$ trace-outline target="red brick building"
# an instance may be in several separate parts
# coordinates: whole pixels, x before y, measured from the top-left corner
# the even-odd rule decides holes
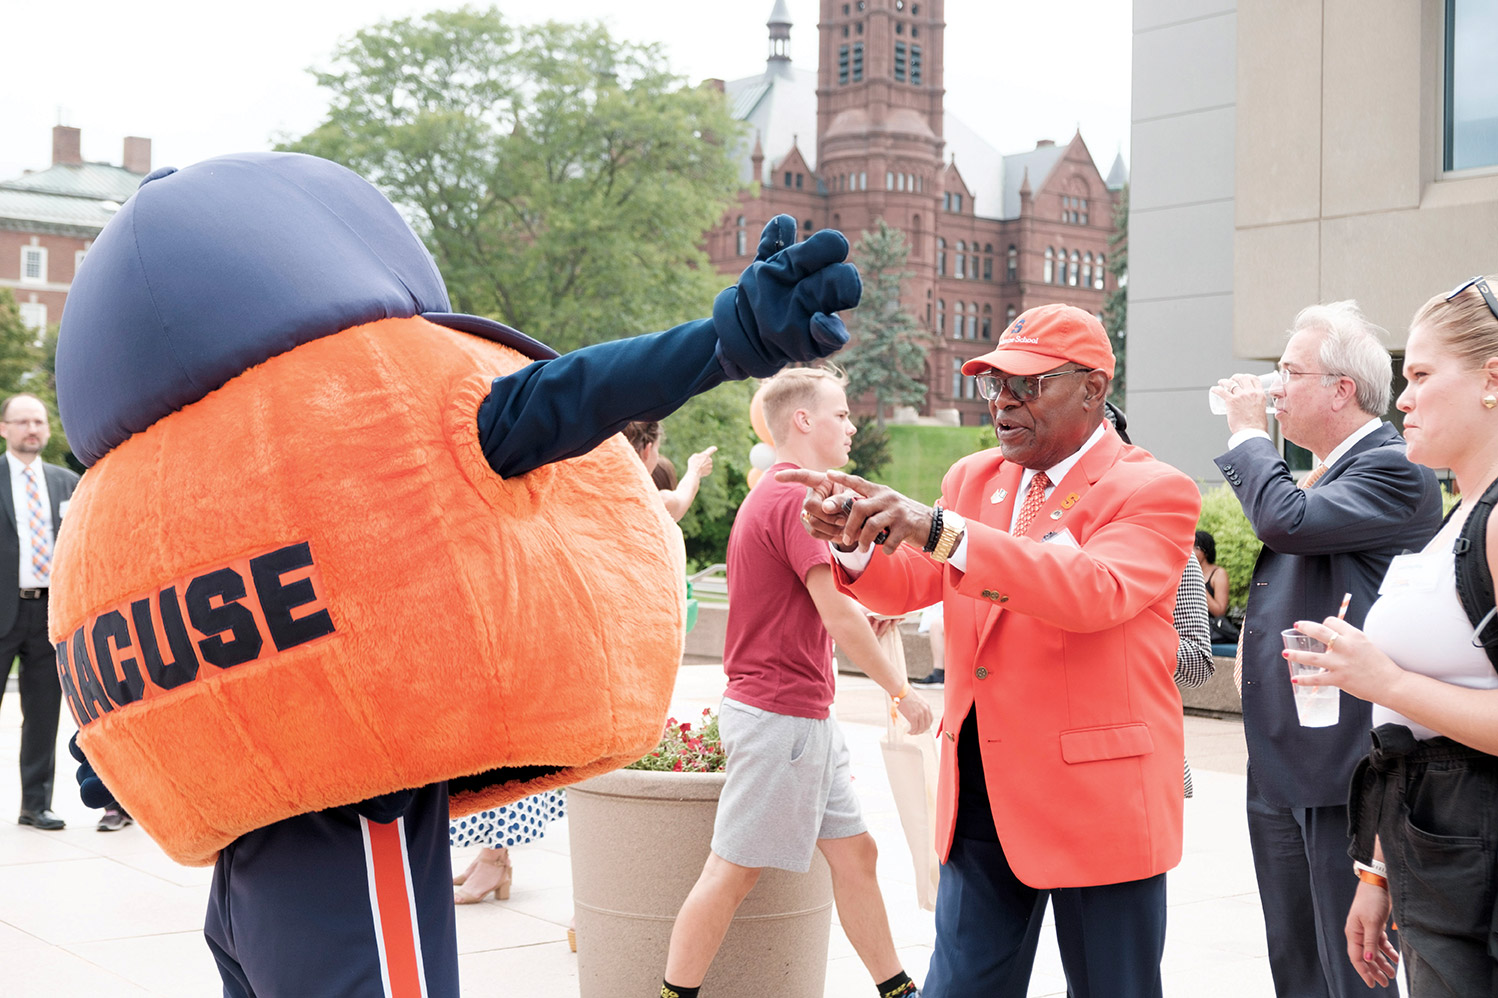
[[[1027,152],[1003,156],[943,108],[944,0],[821,0],[816,73],[793,66],[790,55],[791,24],[783,0],[776,0],[769,22],[769,54],[764,74],[722,84],[735,116],[749,125],[741,150],[741,176],[750,186],[706,242],[713,263],[726,274],[737,274],[752,257],[760,228],[781,211],[799,219],[804,234],[829,225],[841,229],[854,241],[880,217],[904,232],[911,247],[908,269],[914,272],[902,296],[908,310],[936,334],[928,357],[926,414],[956,415],[963,424],[986,424],[988,412],[971,379],[959,374],[962,362],[987,350],[1012,317],[1034,305],[1061,300],[1100,314],[1112,280],[1106,273],[1107,242],[1125,173],[1120,157],[1105,180],[1079,133],[1063,146],[1044,140]]]
[[[52,166],[41,171],[29,171],[18,178],[0,181],[0,287],[11,290],[19,304],[24,323],[41,331],[60,320],[65,299],[78,265],[99,232],[150,171],[151,140],[132,136],[124,139],[123,166],[82,161],[80,129],[60,125],[53,128]]]

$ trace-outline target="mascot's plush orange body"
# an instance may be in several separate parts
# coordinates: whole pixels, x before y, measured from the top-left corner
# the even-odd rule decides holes
[[[89,465],[58,539],[50,621],[65,696],[81,729],[78,743],[105,785],[175,860],[218,864],[208,932],[229,993],[401,994],[396,978],[429,995],[456,991],[446,847],[447,794],[459,815],[620,766],[647,752],[658,738],[680,653],[683,629],[682,546],[640,464],[615,432],[629,419],[656,418],[713,384],[830,353],[847,338],[833,312],[857,304],[858,285],[837,232],[794,245],[793,222],[772,221],[758,261],[716,302],[712,318],[561,357],[501,324],[447,313],[446,293],[428,255],[385,199],[348,171],[312,157],[255,153],[152,174],[96,242],[73,287],[58,346],[59,405],[74,451]],[[304,850],[326,849],[337,868],[343,828],[370,876],[331,908],[302,911],[272,884],[309,886]],[[381,904],[375,868],[388,829],[412,895],[406,921]],[[329,946],[362,946],[378,956],[330,972]],[[252,926],[245,913],[253,902],[272,910]],[[389,938],[392,921],[410,922],[407,940]]]

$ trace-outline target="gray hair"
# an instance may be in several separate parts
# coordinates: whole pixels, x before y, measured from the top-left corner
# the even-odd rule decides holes
[[[1350,299],[1303,308],[1292,323],[1291,335],[1309,329],[1325,333],[1319,352],[1319,361],[1326,374],[1322,379],[1323,384],[1334,384],[1339,377],[1347,377],[1354,381],[1358,408],[1370,416],[1383,416],[1391,404],[1393,369],[1391,356],[1385,344],[1388,332],[1366,318],[1355,301]]]

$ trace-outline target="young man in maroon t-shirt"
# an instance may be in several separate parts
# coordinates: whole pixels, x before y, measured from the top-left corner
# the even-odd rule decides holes
[[[851,785],[847,749],[830,710],[835,688],[833,640],[888,693],[917,734],[931,725],[932,713],[882,651],[866,615],[856,602],[836,590],[827,545],[810,537],[801,520],[804,487],[776,482],[773,471],[793,467],[824,471],[846,464],[853,432],[842,377],[820,368],[784,370],[767,383],[762,400],[780,463],[762,478],[739,509],[728,545],[729,612],[724,663],[729,678],[719,724],[727,751],[727,780],[719,802],[711,855],[673,925],[662,998],[694,998],[738,907],[766,866],[806,873],[815,850],[820,848],[831,872],[840,923],[884,998],[920,995],[896,956],[875,871],[876,845],[866,829]]]

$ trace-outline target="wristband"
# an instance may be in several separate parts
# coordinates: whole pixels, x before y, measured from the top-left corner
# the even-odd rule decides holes
[[[923,552],[929,554],[933,552],[941,535],[943,515],[941,506],[937,505],[933,510],[931,526]]]
[[[1355,872],[1360,871],[1364,871],[1373,875],[1386,879],[1388,873],[1386,863],[1375,859],[1366,864],[1359,861],[1354,861],[1354,866]]]
[[[1364,869],[1357,869],[1356,874],[1359,880],[1384,890],[1388,891],[1388,882],[1386,878],[1373,873]]]
[[[902,686],[898,693],[891,695],[891,699],[894,705],[898,705],[901,701],[910,696],[912,691],[908,680]]]

